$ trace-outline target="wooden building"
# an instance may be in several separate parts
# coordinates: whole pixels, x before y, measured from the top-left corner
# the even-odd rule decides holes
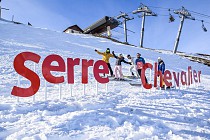
[[[78,25],[75,25],[71,26],[64,30],[63,32],[68,33],[83,33],[83,31]]]

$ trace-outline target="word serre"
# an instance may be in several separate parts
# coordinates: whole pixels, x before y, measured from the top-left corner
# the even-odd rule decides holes
[[[41,58],[42,57],[37,54],[30,52],[22,52],[15,57],[14,62],[14,68],[18,74],[19,74],[27,79],[31,82],[31,86],[27,88],[22,88],[15,86],[13,87],[11,95],[22,97],[27,97],[32,96],[39,90],[40,84],[40,79],[38,75],[33,71],[27,68],[24,64],[27,61],[32,61],[38,64]],[[67,59],[67,69],[65,63],[65,62],[61,56],[53,54],[54,55],[50,55],[45,58],[42,64],[42,73],[44,78],[50,83],[58,84],[64,82],[64,76],[53,76],[51,73],[52,71],[57,72],[66,72],[67,70],[67,82],[70,84],[74,84],[74,66],[79,65],[80,63],[80,58],[74,58],[76,59],[68,58]],[[103,61],[99,60],[94,63],[94,60],[92,60],[82,59],[82,83],[87,85],[88,81],[88,67],[93,66],[93,71],[95,79],[100,83],[108,83],[109,79],[105,77],[101,77],[100,74],[108,74],[109,72],[107,64]],[[52,62],[56,61],[59,64],[56,66],[52,65]]]

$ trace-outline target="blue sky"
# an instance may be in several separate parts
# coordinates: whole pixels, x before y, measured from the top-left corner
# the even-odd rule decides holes
[[[1,6],[11,9],[8,11],[2,11],[2,16],[3,18],[11,20],[14,14],[15,20],[24,23],[30,22],[33,26],[51,29],[51,30],[62,31],[69,26],[76,24],[80,26],[83,29],[90,25],[99,19],[105,16],[117,16],[119,13],[119,11],[130,12],[138,8],[141,2],[149,6],[162,7],[178,9],[183,6],[187,9],[205,14],[210,15],[210,7],[209,9],[210,1],[208,0],[201,0],[203,1],[193,0],[188,1],[180,0],[112,0],[2,0]],[[146,21],[144,43],[144,47],[171,50],[173,50],[174,44],[176,38],[180,20],[177,16],[174,23],[168,23],[168,16],[159,16],[157,17],[147,17]],[[185,20],[184,26],[182,32],[181,38],[178,50],[190,53],[190,52],[195,53],[197,52],[210,54],[210,24],[205,24],[209,32],[203,32],[200,21]],[[128,23],[128,29],[135,31],[135,34],[129,32],[128,40],[130,44],[139,45],[140,35],[141,19],[134,15],[130,14],[131,17],[132,15],[135,19],[129,22]],[[124,41],[123,29],[117,28],[113,30],[118,32],[113,32],[113,36],[117,38],[122,41]],[[155,13],[163,15],[167,15],[169,13],[165,10],[151,7],[151,8]],[[204,20],[210,23],[210,18],[205,18],[192,14],[195,18]]]

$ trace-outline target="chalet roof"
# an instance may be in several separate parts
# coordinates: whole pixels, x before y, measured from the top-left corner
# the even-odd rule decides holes
[[[63,32],[65,32],[69,29],[72,29],[83,33],[84,32],[78,25],[75,25],[71,26],[64,30]]]

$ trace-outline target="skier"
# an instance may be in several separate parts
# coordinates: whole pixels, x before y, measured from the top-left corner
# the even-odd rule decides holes
[[[164,75],[165,69],[165,64],[163,60],[162,61],[161,57],[158,57],[158,70],[162,72],[163,76]],[[163,86],[160,88],[165,88],[165,87],[164,76],[162,82],[163,82]],[[171,87],[166,87],[169,88]]]
[[[143,66],[145,63],[145,61],[143,57],[142,58],[140,53],[137,53],[137,58],[135,62],[137,71],[138,72],[138,76],[141,77],[141,71],[143,67]],[[145,80],[147,84],[148,82],[146,76],[145,75]]]
[[[158,71],[159,69],[162,73],[163,75],[165,71],[165,64],[163,60],[162,61],[161,57],[158,57]]]
[[[123,62],[127,64],[130,64],[131,66],[131,63],[124,60],[124,58],[122,54],[119,54],[119,56],[116,56],[114,52],[114,50],[112,53],[115,58],[116,58],[116,62],[114,70],[115,75],[115,79],[123,80],[122,67],[121,63]],[[119,77],[117,73],[117,72],[119,71]]]
[[[110,57],[114,57],[113,54],[110,53],[110,49],[108,47],[105,52],[101,52],[95,49],[95,52],[99,53],[98,54],[103,56],[102,59],[102,60],[106,62],[110,72],[111,77],[115,76],[113,74],[113,72],[111,66],[109,62]],[[105,74],[104,75],[105,77]]]
[[[131,65],[129,69],[130,72],[133,77],[135,77],[135,75],[133,71],[133,70],[136,66],[134,61],[134,57],[130,57],[132,56],[128,54],[127,56],[128,60],[129,63],[130,61]]]

